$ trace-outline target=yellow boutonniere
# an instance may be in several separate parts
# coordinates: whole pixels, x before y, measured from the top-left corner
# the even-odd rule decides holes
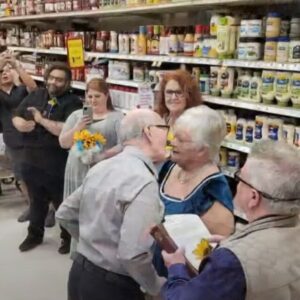
[[[213,248],[212,247],[206,239],[202,239],[197,245],[193,253],[195,255],[197,259],[201,260],[205,257],[210,254]]]
[[[169,151],[171,151],[173,148],[171,144],[171,143],[174,139],[174,135],[172,131],[170,129],[167,136],[167,140],[165,149]]]
[[[57,105],[58,103],[56,98],[53,98],[49,100],[48,103],[50,105],[53,107]]]

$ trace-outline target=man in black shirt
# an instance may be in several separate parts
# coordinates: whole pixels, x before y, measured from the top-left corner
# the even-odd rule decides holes
[[[23,69],[18,61],[13,56],[6,52],[0,53],[0,81],[1,85],[0,90],[0,120],[3,131],[3,137],[6,147],[6,151],[11,161],[16,182],[20,183],[20,188],[29,205],[29,199],[26,186],[22,180],[21,171],[21,162],[23,147],[23,138],[21,133],[16,130],[12,123],[12,118],[15,110],[26,96],[37,87],[35,81]],[[29,208],[19,217],[19,221],[26,221],[29,217]],[[23,84],[22,86],[19,81],[19,77]]]
[[[44,228],[45,218],[47,214],[49,201],[53,203],[56,210],[59,206],[63,199],[64,171],[68,153],[60,147],[58,137],[62,129],[63,123],[72,112],[82,107],[81,102],[77,96],[70,93],[71,73],[70,69],[66,65],[59,63],[54,63],[46,72],[45,76],[46,88],[39,88],[26,97],[17,109],[13,122],[16,128],[23,133],[24,145],[24,162],[22,165],[22,173],[24,180],[27,185],[32,200],[31,207],[30,224],[28,228],[28,234],[26,238],[19,247],[20,251],[27,251],[34,248],[43,242]],[[61,233],[62,243],[58,251],[62,254],[68,253],[70,248],[70,236],[63,228]]]

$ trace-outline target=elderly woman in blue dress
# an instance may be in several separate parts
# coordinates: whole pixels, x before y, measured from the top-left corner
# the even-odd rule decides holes
[[[218,167],[219,154],[221,143],[225,136],[226,132],[226,125],[222,115],[207,106],[203,105],[198,107],[187,109],[176,121],[174,127],[174,139],[171,143],[172,146],[171,161],[166,163],[162,168],[160,174],[161,181],[160,190],[160,196],[165,206],[165,215],[178,214],[198,214],[207,227],[211,234],[230,235],[234,229],[234,223],[232,195],[226,179]],[[160,275],[166,275],[166,270],[163,265],[158,247],[155,252],[154,263]]]

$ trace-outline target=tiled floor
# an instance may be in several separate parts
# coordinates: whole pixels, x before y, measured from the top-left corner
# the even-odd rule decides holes
[[[37,248],[27,253],[19,253],[18,246],[26,236],[27,223],[20,224],[15,220],[25,207],[24,202],[19,192],[15,190],[13,185],[3,186],[3,194],[0,198],[0,300],[67,300],[67,278],[71,263],[68,255],[64,256],[57,253],[59,242],[59,231],[57,228],[47,229],[44,244]]]

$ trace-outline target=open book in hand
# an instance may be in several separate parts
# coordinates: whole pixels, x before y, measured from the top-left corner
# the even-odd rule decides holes
[[[162,249],[169,253],[173,253],[180,247],[185,248],[185,255],[189,272],[191,276],[196,276],[201,262],[204,256],[208,254],[213,246],[208,244],[207,240],[211,235],[199,216],[194,214],[179,214],[177,215],[170,215],[165,217],[165,222],[152,228],[151,234]]]

